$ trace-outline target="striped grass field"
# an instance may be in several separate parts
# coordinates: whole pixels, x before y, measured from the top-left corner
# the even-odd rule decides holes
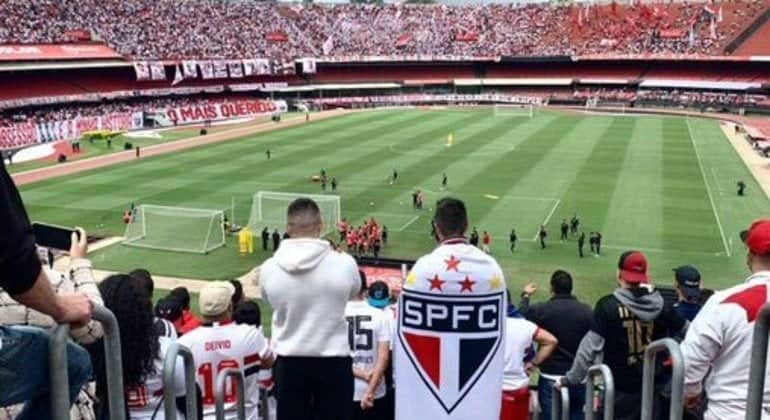
[[[692,263],[702,270],[706,287],[722,288],[745,278],[745,252],[737,234],[755,218],[768,215],[769,202],[714,120],[675,117],[590,115],[538,111],[534,118],[496,115],[488,108],[454,110],[391,110],[364,112],[180,152],[25,186],[21,190],[32,219],[67,225],[81,225],[93,233],[122,234],[121,212],[131,203],[229,210],[241,225],[247,221],[251,196],[259,190],[321,194],[320,186],[308,180],[323,168],[340,181],[343,215],[356,222],[373,215],[390,228],[391,238],[384,255],[415,258],[431,249],[430,210],[435,200],[447,194],[466,200],[473,225],[494,235],[493,250],[505,271],[509,285],[517,290],[530,280],[539,283],[546,296],[549,274],[556,268],[568,269],[576,277],[576,294],[591,302],[613,289],[617,260],[622,251],[635,248],[647,253],[655,282],[664,286],[673,284],[672,267]],[[261,251],[250,257],[238,257],[232,237],[227,246],[208,255],[182,254],[114,246],[93,255],[97,268],[127,270],[141,266],[159,274],[205,279],[230,278],[242,274],[269,256]],[[600,230],[603,235],[603,256],[578,259],[575,239],[559,243],[558,224],[577,213],[585,231]],[[411,194],[416,187],[426,192],[428,206],[422,212],[411,209]],[[540,224],[548,224],[549,248],[543,251],[533,240]],[[507,237],[513,227],[522,241],[514,254],[508,251]],[[738,198],[735,184],[739,179],[748,183],[748,197]],[[400,175],[394,186],[385,180],[395,167]],[[449,191],[439,190],[443,172],[449,176]],[[447,134],[454,133],[453,146],[447,147]],[[274,158],[266,161],[265,149],[271,149]]]

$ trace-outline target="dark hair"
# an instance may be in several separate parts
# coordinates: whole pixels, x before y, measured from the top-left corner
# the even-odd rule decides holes
[[[554,294],[571,294],[573,285],[573,280],[570,274],[563,270],[556,270],[552,275],[550,280],[551,288]]]
[[[238,324],[242,324],[251,325],[257,327],[261,327],[261,310],[258,304],[253,301],[246,301],[237,306],[233,314],[233,320]]]
[[[181,300],[176,296],[172,295],[168,295],[156,301],[155,308],[155,316],[167,320],[171,322],[175,322],[183,316],[183,306]]]
[[[119,325],[121,346],[124,388],[141,386],[147,377],[155,372],[154,363],[159,353],[158,333],[154,326],[151,298],[141,286],[130,276],[123,274],[118,274],[107,277],[98,287],[106,307],[112,311]],[[106,369],[103,344],[95,343],[90,349],[93,364],[97,383],[97,396],[106,397]]]
[[[154,282],[150,273],[148,270],[141,268],[131,271],[128,275],[131,277],[144,289],[145,289],[150,297],[154,296],[153,295],[154,289]]]
[[[462,200],[447,197],[438,201],[434,218],[436,229],[445,236],[460,236],[464,234],[468,226],[468,219],[465,205]]]
[[[190,310],[190,299],[191,301],[189,290],[185,287],[178,287],[171,290],[169,294],[176,297],[181,301],[182,305],[185,310]]]
[[[359,269],[359,274],[361,282],[360,283],[360,291],[358,292],[365,292],[367,289],[367,277],[364,271],[360,270]]]
[[[299,198],[290,203],[287,210],[287,215],[289,217],[305,213],[320,215],[320,210],[316,202],[309,198]]]
[[[244,298],[243,286],[240,280],[232,279],[228,281],[234,286],[234,292],[231,300],[234,309]]]

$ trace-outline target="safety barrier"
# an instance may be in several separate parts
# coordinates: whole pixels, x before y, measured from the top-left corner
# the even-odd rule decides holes
[[[765,304],[761,309],[759,313],[754,327],[751,360],[750,364],[749,383],[746,412],[746,420],[761,420],[763,411],[763,402],[768,346],[768,333],[770,329],[770,304]]]
[[[595,416],[593,403],[594,399],[595,376],[602,376],[604,388],[603,409],[604,413],[603,420],[614,420],[614,414],[615,388],[613,374],[606,364],[592,366],[588,369],[586,381],[586,400],[584,410],[586,420],[594,420]]]
[[[670,412],[669,418],[672,420],[678,420],[682,418],[683,412],[684,363],[682,354],[678,343],[672,339],[668,338],[664,338],[650,343],[645,350],[644,357],[642,395],[642,420],[653,420],[655,371],[657,355],[664,351],[668,351],[672,364]]]
[[[216,402],[215,411],[217,420],[225,420],[225,409],[224,407],[227,382],[227,376],[233,376],[233,383],[236,387],[235,392],[237,396],[237,420],[245,420],[245,399],[244,376],[240,369],[234,368],[228,368],[220,371],[216,379],[216,387],[215,392]]]
[[[176,342],[172,342],[169,346],[164,360],[162,377],[163,383],[164,413],[166,419],[177,419],[176,412],[175,378],[177,357],[181,356],[184,364],[185,382],[185,399],[187,419],[198,419],[197,406],[196,379],[195,374],[195,365],[191,351],[186,347]]]
[[[554,386],[552,401],[552,416],[550,420],[570,420],[570,404],[568,387],[562,386],[557,386],[557,382],[554,382],[553,386]]]
[[[104,335],[104,347],[107,386],[108,404],[110,415],[110,420],[126,420],[124,408],[125,404],[123,381],[122,360],[119,328],[116,318],[110,310],[102,306],[94,306],[92,318],[102,324]],[[70,405],[69,390],[69,380],[67,358],[67,346],[70,328],[69,324],[63,324],[56,327],[50,339],[49,346],[49,362],[52,415],[55,420],[69,420]]]

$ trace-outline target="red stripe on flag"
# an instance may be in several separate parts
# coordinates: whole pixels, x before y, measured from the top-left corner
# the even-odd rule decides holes
[[[440,347],[440,338],[404,333],[404,336],[417,359],[417,361],[437,388],[440,388],[440,375],[441,356]]]

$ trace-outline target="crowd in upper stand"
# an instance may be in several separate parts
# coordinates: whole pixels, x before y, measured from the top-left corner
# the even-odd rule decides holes
[[[139,59],[267,58],[282,59],[306,56],[395,55],[417,54],[434,55],[541,55],[675,53],[722,54],[725,46],[767,6],[767,0],[714,3],[688,3],[625,5],[612,4],[599,6],[499,5],[448,6],[444,5],[282,5],[260,2],[217,2],[197,0],[188,1],[50,0],[39,1],[10,0],[0,3],[4,23],[0,29],[0,44],[60,43],[91,39],[104,41],[122,54]]]

